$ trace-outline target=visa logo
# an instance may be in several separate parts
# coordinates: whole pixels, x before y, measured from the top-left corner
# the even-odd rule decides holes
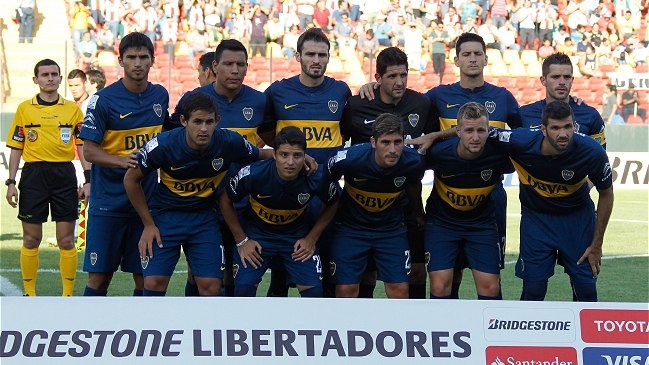
[[[649,365],[649,348],[591,348],[583,348],[583,358],[584,364],[593,365]]]

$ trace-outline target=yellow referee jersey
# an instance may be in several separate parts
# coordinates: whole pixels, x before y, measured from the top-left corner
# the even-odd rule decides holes
[[[76,138],[84,117],[78,106],[73,102],[68,101],[59,96],[58,103],[52,106],[39,105],[36,96],[21,103],[18,107],[10,129],[6,144],[9,147],[23,150],[22,158],[26,162],[69,162],[75,158],[74,143],[82,144],[81,140]]]

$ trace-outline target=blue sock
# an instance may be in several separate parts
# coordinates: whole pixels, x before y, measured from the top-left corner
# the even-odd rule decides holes
[[[497,295],[498,296],[487,296],[479,295],[478,293],[478,300],[499,300],[503,299],[501,297]]]
[[[187,280],[185,288],[185,296],[188,297],[192,297],[199,296],[199,292],[197,284],[193,283],[192,283],[188,280]]]
[[[305,297],[322,298],[323,296],[323,290],[321,286],[315,286],[311,288],[304,290],[300,292],[301,297]]]
[[[257,287],[253,285],[236,285],[234,293],[235,298],[236,297],[256,297]]]
[[[138,296],[143,296],[143,290],[138,289],[134,289],[133,294],[133,296],[137,297]]]
[[[228,297],[234,297],[235,289],[235,285],[231,284],[225,284],[223,288],[223,296]]]
[[[158,296],[158,297],[167,295],[166,294],[166,291],[161,291],[149,290],[145,288],[143,291],[143,296]]]
[[[83,296],[107,296],[107,291],[94,289],[87,286],[86,286],[84,290]]]
[[[548,284],[547,280],[543,281],[524,281],[522,297],[520,298],[524,301],[543,301],[545,297],[547,292]]]
[[[429,299],[454,299],[450,296],[452,295],[442,296],[436,296],[431,293],[429,293]]]
[[[595,282],[589,283],[584,283],[572,282],[574,296],[576,297],[578,302],[597,302],[597,295],[596,284]]]
[[[452,299],[459,299],[459,291],[461,283],[462,282],[453,282],[452,284],[452,288],[451,293],[449,298]]]

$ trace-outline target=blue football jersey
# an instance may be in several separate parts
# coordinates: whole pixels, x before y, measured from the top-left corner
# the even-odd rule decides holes
[[[473,90],[461,87],[459,82],[448,85],[440,85],[429,90],[426,94],[433,102],[436,106],[440,117],[440,126],[442,131],[457,125],[457,115],[460,107],[468,102],[477,102],[484,105],[489,113],[489,125],[503,129],[507,124],[512,130],[521,126],[521,116],[518,102],[509,90],[485,82],[483,86],[477,87]]]
[[[235,203],[248,196],[250,201],[244,210],[241,223],[248,235],[259,237],[264,237],[272,241],[272,237],[294,237],[298,239],[306,236],[311,228],[311,221],[305,211],[309,202],[316,196],[323,202],[328,205],[335,203],[338,198],[340,191],[338,183],[332,180],[324,166],[320,166],[318,170],[309,176],[301,174],[294,180],[288,181],[281,179],[277,171],[275,159],[268,160],[259,161],[244,167],[230,181],[230,185],[226,189],[229,198]]]
[[[490,134],[489,142],[494,143],[508,153],[520,180],[520,200],[523,207],[547,214],[555,214],[570,213],[577,209],[584,208],[593,204],[589,194],[588,177],[596,188],[602,190],[609,188],[612,184],[612,171],[606,152],[597,141],[581,133],[574,133],[570,147],[563,153],[556,156],[543,155],[540,150],[544,135],[539,129],[521,129],[510,131],[493,128]]]
[[[86,114],[79,137],[84,140],[89,140],[99,144],[102,149],[110,154],[125,157],[135,150],[139,150],[150,140],[160,133],[163,125],[168,123],[169,94],[163,86],[148,83],[146,90],[142,93],[133,93],[128,90],[121,80],[99,91],[90,98]],[[127,170],[119,168],[109,168],[94,164],[91,171],[92,191],[90,198],[90,212],[94,214],[116,216],[138,216],[126,194],[123,183],[123,179]],[[146,196],[150,197],[153,192],[157,179],[156,175],[150,175],[141,183]]]
[[[425,157],[427,167],[433,169],[435,174],[434,185],[426,204],[426,218],[434,223],[447,228],[465,231],[478,231],[495,227],[495,210],[491,193],[495,185],[499,183],[501,174],[513,171],[507,154],[493,145],[487,143],[481,156],[473,160],[465,160],[457,154],[457,146],[460,141],[460,137],[452,137],[433,144],[427,151]]]
[[[406,185],[421,181],[425,167],[424,158],[411,148],[404,147],[402,155],[396,165],[389,169],[384,169],[377,164],[375,158],[375,150],[370,143],[362,143],[339,151],[327,164],[333,178],[338,179],[344,175],[345,183],[340,205],[335,220],[339,226],[358,232],[366,232],[370,235],[376,232],[389,232],[393,233],[406,232],[406,228],[403,224],[403,208],[398,202],[400,193],[405,189]]]
[[[579,106],[570,96],[569,102],[574,114],[574,120],[576,123],[575,131],[589,136],[596,140],[606,149],[605,124],[599,112],[594,108],[583,103]],[[521,107],[521,111],[523,127],[532,129],[541,128],[542,122],[542,112],[547,103],[545,99],[538,101]]]
[[[169,210],[177,210],[196,211],[214,208],[217,196],[217,189],[221,181],[226,174],[231,164],[235,162],[244,164],[252,162],[258,158],[259,150],[237,133],[225,130],[215,129],[208,149],[203,154],[189,147],[186,141],[186,128],[177,128],[171,131],[163,133],[148,142],[138,155],[138,163],[141,170],[145,175],[156,175],[151,173],[160,168],[160,181],[152,198],[149,202],[149,207],[153,215]]]
[[[322,84],[316,87],[306,87],[299,80],[299,75],[290,78],[275,82],[265,91],[269,101],[269,111],[265,117],[263,129],[279,131],[286,126],[296,126],[304,132],[307,140],[307,153],[319,163],[324,163],[342,147],[343,143],[339,125],[347,99],[351,96],[351,92],[346,83],[325,76]]]

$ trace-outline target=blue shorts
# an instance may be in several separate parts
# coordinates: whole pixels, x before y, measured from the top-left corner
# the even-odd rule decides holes
[[[322,287],[322,266],[320,257],[317,249],[311,259],[304,262],[294,260],[291,256],[294,251],[293,246],[297,240],[293,238],[275,239],[272,243],[262,238],[256,237],[257,242],[262,246],[261,256],[263,260],[260,266],[256,269],[247,261],[247,269],[243,265],[238,250],[235,250],[234,255],[233,273],[235,281],[235,285],[256,285],[260,283],[264,274],[268,268],[272,258],[274,263],[282,262],[287,274],[287,284],[292,283],[304,286],[311,286]]]
[[[409,281],[411,260],[408,241],[405,232],[397,234],[384,234],[372,236],[357,235],[348,231],[337,230],[331,246],[330,273],[335,284],[360,284],[362,274],[366,269],[368,254],[372,254],[375,260],[378,273],[377,279],[387,283],[401,283]]]
[[[456,263],[456,259],[461,252],[464,252],[469,268],[482,272],[493,274],[500,274],[500,251],[498,243],[498,237],[495,225],[493,229],[480,232],[458,231],[452,231],[435,225],[431,223],[427,223],[425,227],[425,241],[426,257],[430,258],[426,268],[429,272],[441,270],[453,269]]]
[[[203,211],[197,212],[169,211],[154,216],[154,221],[160,232],[163,245],[162,249],[154,241],[153,248],[153,258],[141,261],[144,276],[171,276],[180,257],[180,251],[182,247],[194,277],[213,278],[224,278],[225,264],[218,221],[215,213]]]
[[[121,265],[121,271],[137,274],[142,274],[138,245],[143,229],[143,225],[139,217],[118,217],[97,215],[89,212],[86,229],[86,245],[83,268],[84,272],[107,273],[116,272]]]
[[[592,283],[596,282],[590,265],[587,259],[578,266],[577,262],[591,244],[594,235],[596,216],[591,202],[590,206],[565,215],[550,215],[523,208],[520,227],[520,252],[516,267],[516,276],[527,281],[544,281],[553,276],[558,254],[562,257],[565,270],[575,283]]]
[[[491,193],[494,204],[498,238],[500,250],[500,269],[504,269],[505,252],[506,244],[506,228],[507,206],[507,195],[502,183],[500,183],[495,185],[495,186]]]

